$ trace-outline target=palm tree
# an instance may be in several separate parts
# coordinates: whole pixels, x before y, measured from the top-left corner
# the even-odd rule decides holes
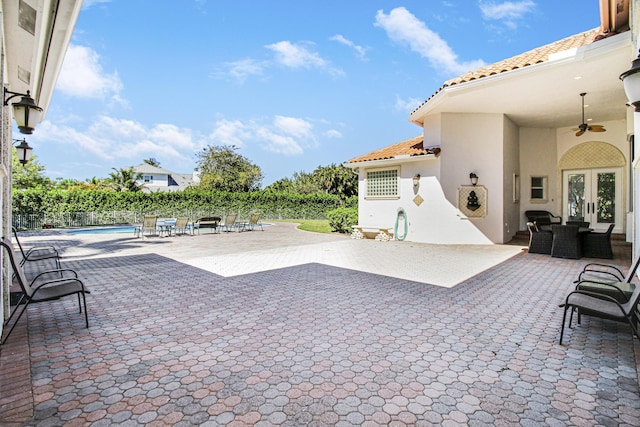
[[[136,173],[132,167],[128,168],[123,168],[119,169],[111,168],[115,171],[109,174],[109,183],[112,189],[119,192],[132,191],[134,192],[141,191],[143,187],[142,180],[142,174]]]
[[[160,163],[159,161],[152,157],[153,158],[145,159],[143,161],[144,163],[155,167],[160,167]]]

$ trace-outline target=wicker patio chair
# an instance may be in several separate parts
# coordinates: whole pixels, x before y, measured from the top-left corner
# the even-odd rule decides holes
[[[583,247],[583,256],[591,258],[601,258],[612,259],[613,255],[611,243],[611,235],[615,224],[611,223],[606,232],[592,232],[584,234]]]
[[[552,242],[552,231],[539,230],[535,223],[529,222],[528,221],[527,226],[530,236],[528,253],[551,254]]]
[[[627,302],[622,303],[614,296],[582,289],[577,289],[569,294],[566,298],[564,303],[560,305],[564,310],[560,334],[559,344],[562,344],[564,334],[567,312],[571,309],[568,326],[571,327],[574,311],[579,310],[578,323],[580,323],[580,315],[586,315],[593,316],[605,319],[623,322],[627,322],[631,327],[636,336],[640,339],[640,334],[635,323],[637,322],[640,314],[638,307],[640,300],[640,286],[635,288]]]
[[[552,225],[553,240],[552,245],[551,256],[554,257],[576,259],[581,258],[581,237],[579,231],[579,226],[575,225]]]
[[[20,287],[22,294],[16,305],[14,310],[4,324],[6,330],[14,316],[18,312],[17,317],[0,344],[4,344],[29,305],[29,304],[56,300],[69,295],[77,295],[80,312],[84,309],[86,327],[89,328],[85,294],[89,293],[75,271],[68,269],[59,269],[46,271],[42,272],[35,276],[31,282],[27,282],[22,266],[15,259],[13,246],[11,241],[4,237],[0,242],[8,258],[16,280]]]
[[[534,222],[539,226],[555,224],[561,224],[562,218],[544,210],[528,210],[524,212],[529,222]]]

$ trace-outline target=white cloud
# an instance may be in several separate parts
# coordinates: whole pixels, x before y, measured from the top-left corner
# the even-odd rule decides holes
[[[353,41],[346,39],[343,35],[338,34],[330,38],[330,40],[336,41],[349,47],[350,47],[356,51],[357,56],[361,59],[366,60],[366,53],[369,48],[357,45]]]
[[[122,103],[124,102],[120,97],[120,93],[122,89],[122,84],[118,76],[117,72],[110,74],[104,72],[100,63],[100,57],[95,51],[88,47],[76,45],[70,45],[66,53],[64,61],[57,83],[57,89],[70,96],[82,98],[97,99],[110,99]]]
[[[232,145],[238,147],[242,147],[245,145],[245,141],[249,141],[252,136],[252,131],[239,120],[230,121],[228,120],[221,120],[216,123],[216,127],[209,137],[215,145]]]
[[[288,156],[302,155],[306,149],[318,146],[318,141],[313,124],[309,121],[301,118],[278,115],[269,120],[251,120],[247,121],[233,120],[221,120],[215,123],[215,128],[208,138],[216,145],[234,145],[238,147],[245,147],[257,144],[265,150]],[[342,135],[338,131],[328,131],[324,135],[334,138]]]
[[[433,67],[437,69],[443,69],[448,73],[460,74],[485,65],[484,61],[478,60],[463,62],[459,62],[457,56],[449,46],[439,35],[428,28],[425,23],[419,20],[404,7],[399,7],[386,14],[381,10],[377,11],[375,26],[380,27],[385,30],[389,38],[395,42],[408,45],[410,49],[429,60]]]
[[[334,129],[332,129],[327,131],[323,134],[328,138],[333,139],[342,138],[343,136],[344,135],[340,132]]]
[[[269,64],[249,58],[237,61],[224,63],[226,70],[225,74],[229,75],[242,83],[247,77],[255,75],[262,75],[264,70]]]
[[[532,11],[536,5],[532,0],[523,0],[521,1],[487,2],[480,2],[479,5],[481,11],[484,19],[489,20],[502,20],[507,27],[514,29],[517,27],[516,21],[522,19],[524,15]]]
[[[190,130],[180,128],[170,124],[157,124],[150,128],[146,127],[138,122],[105,116],[101,116],[84,131],[80,131],[69,126],[63,125],[57,125],[49,121],[44,121],[40,126],[48,141],[60,144],[72,145],[80,152],[88,152],[100,159],[109,161],[120,160],[126,160],[138,164],[144,157],[154,157],[160,160],[167,159],[180,159],[187,161],[197,150],[199,145],[194,139]]]
[[[303,119],[292,117],[280,116],[276,116],[274,120],[274,125],[276,128],[284,133],[297,137],[302,138],[312,138],[313,136],[311,131],[313,126],[312,127],[311,123]]]
[[[325,70],[334,75],[344,75],[343,71],[330,66],[329,62],[324,59],[317,53],[312,51],[302,44],[294,44],[288,41],[281,41],[276,43],[264,46],[275,53],[275,61],[280,64],[290,68],[320,69]]]
[[[327,65],[325,60],[320,57],[320,55],[307,49],[306,47],[299,45],[295,45],[288,41],[282,41],[272,44],[264,46],[274,52],[275,52],[275,58],[277,62],[291,68],[322,68]]]
[[[395,109],[399,111],[406,112],[411,112],[419,106],[422,102],[424,101],[416,98],[401,99],[400,96],[396,95]]]
[[[288,156],[301,155],[304,151],[299,142],[294,137],[287,135],[279,134],[268,128],[264,127],[256,128],[256,137],[264,143],[264,148],[268,151],[281,154]]]

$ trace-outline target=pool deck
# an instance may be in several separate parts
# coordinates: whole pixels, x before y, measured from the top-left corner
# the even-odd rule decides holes
[[[55,229],[20,234],[25,246],[53,244],[63,252],[63,266],[76,269],[92,292],[88,297],[90,328],[86,329],[74,298],[34,305],[0,351],[0,426],[200,425],[204,426],[397,425],[510,425],[545,426],[640,425],[640,394],[637,363],[640,347],[625,324],[584,317],[581,325],[568,330],[563,346],[557,344],[562,311],[558,305],[572,288],[577,272],[592,259],[567,260],[526,253],[520,245],[446,246],[350,239],[344,236],[307,233],[296,230],[292,224],[278,223],[264,231],[139,239],[118,234],[74,235]],[[625,269],[630,263],[630,245],[615,244],[613,262]]]

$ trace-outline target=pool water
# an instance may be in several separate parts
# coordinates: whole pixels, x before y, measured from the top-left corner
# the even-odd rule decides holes
[[[133,234],[135,230],[135,226],[117,226],[115,227],[103,227],[89,228],[73,230],[68,231],[69,234],[123,234],[128,233]]]

